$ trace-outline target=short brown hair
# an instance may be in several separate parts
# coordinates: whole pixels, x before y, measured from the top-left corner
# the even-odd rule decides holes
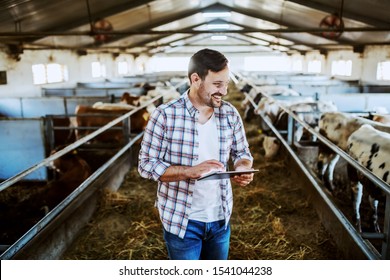
[[[218,72],[224,69],[228,64],[228,59],[221,53],[215,50],[205,48],[199,51],[192,56],[189,63],[188,70],[188,76],[190,80],[193,73],[197,73],[203,81],[209,70],[213,72]]]

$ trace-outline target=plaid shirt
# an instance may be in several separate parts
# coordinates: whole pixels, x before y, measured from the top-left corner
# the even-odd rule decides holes
[[[188,222],[188,215],[191,208],[195,179],[173,182],[163,182],[158,180],[169,166],[193,166],[193,161],[199,157],[199,146],[197,136],[196,124],[199,112],[190,101],[187,92],[178,99],[159,106],[152,114],[145,130],[139,155],[138,171],[142,177],[158,181],[156,205],[159,211],[160,217],[165,230],[182,238],[184,237]],[[228,167],[229,156],[235,162],[243,158],[253,160],[248,146],[242,121],[238,111],[230,103],[223,101],[222,106],[214,109],[218,132],[218,136],[220,147],[218,160]],[[231,184],[229,179],[220,180],[222,206],[225,218],[225,225],[227,225],[232,212],[233,198]]]

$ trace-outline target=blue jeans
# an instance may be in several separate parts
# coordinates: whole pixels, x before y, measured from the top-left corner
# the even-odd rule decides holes
[[[169,259],[174,260],[227,260],[228,258],[230,238],[230,223],[225,230],[225,220],[207,223],[193,220],[189,220],[186,233],[183,239],[175,235],[168,232],[164,229],[164,237],[168,252]]]

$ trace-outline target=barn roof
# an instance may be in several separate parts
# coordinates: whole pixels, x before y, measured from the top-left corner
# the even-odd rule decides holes
[[[390,44],[390,0],[240,0],[113,0],[109,1],[93,0],[6,0],[0,2],[0,47],[9,52],[22,52],[26,49],[70,49],[81,53],[99,51],[116,53],[147,54],[168,53],[173,54],[192,53],[200,47],[208,47],[217,48],[226,53],[303,53],[318,49],[322,54],[335,49],[343,49],[361,52],[366,45]]]

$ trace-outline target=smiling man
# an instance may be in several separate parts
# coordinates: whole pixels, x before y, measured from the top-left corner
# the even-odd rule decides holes
[[[230,236],[230,220],[233,204],[233,197],[230,179],[196,180],[205,174],[217,170],[225,171],[231,158],[235,170],[252,170],[253,157],[250,152],[241,118],[237,110],[229,103],[221,99],[227,95],[230,72],[227,58],[217,50],[203,49],[192,55],[189,65],[188,74],[191,88],[178,99],[159,106],[153,113],[146,128],[140,151],[138,169],[141,176],[158,181],[156,205],[159,211],[169,258],[190,260],[199,259],[228,259]],[[248,185],[253,179],[253,173],[232,177],[232,181],[242,187]]]

